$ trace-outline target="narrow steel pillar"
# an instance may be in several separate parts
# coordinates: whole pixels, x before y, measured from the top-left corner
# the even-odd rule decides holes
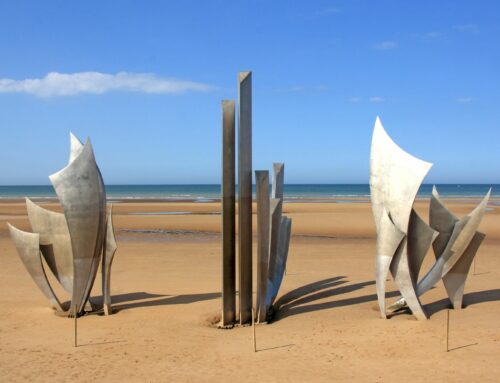
[[[284,168],[284,163],[273,163],[273,174],[271,198],[277,200],[275,208],[271,208],[270,245],[269,275],[273,275],[275,271],[276,256],[277,256],[281,223],[283,199]]]
[[[276,259],[278,255],[278,251],[279,237],[281,231],[282,213],[282,199],[271,198],[270,203],[270,240],[269,261],[268,274],[271,278],[275,275],[276,271]],[[267,301],[268,305],[272,303]]]
[[[222,102],[222,186],[221,190],[222,206],[222,247],[223,251],[222,264],[222,273],[223,277],[222,286],[222,326],[229,326],[234,324],[235,320],[236,306],[235,289],[236,285],[235,256],[236,249],[235,246],[235,104],[234,100],[226,100]]]
[[[114,234],[113,219],[113,212],[112,214],[113,205],[111,205],[108,215],[107,220],[106,232],[101,266],[102,278],[103,307],[105,315],[112,315],[112,310],[110,285],[111,267],[115,253],[117,249],[116,239]]]
[[[274,163],[273,166],[273,172],[272,193],[271,198],[283,199],[284,177],[284,163]]]
[[[239,234],[238,238],[239,252],[239,305],[240,323],[243,324],[251,323],[252,313],[252,202],[252,93],[251,72],[240,72],[238,76],[238,94],[239,98],[238,119],[238,228]]]
[[[257,321],[261,323],[266,321],[267,312],[266,301],[267,285],[269,262],[269,246],[270,224],[270,219],[269,210],[270,206],[269,191],[269,171],[255,171],[256,187],[257,217],[257,302],[256,306],[257,310]]]

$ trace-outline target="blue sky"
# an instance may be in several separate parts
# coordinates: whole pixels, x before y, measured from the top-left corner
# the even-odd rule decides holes
[[[106,184],[151,183],[216,183],[220,182],[221,99],[237,98],[236,79],[239,70],[253,70],[253,169],[271,169],[273,160],[286,162],[286,183],[368,183],[370,139],[376,115],[380,116],[387,131],[402,148],[434,165],[425,183],[500,183],[500,1],[157,1],[91,1],[79,2],[57,1],[3,1],[0,6],[0,184],[49,184],[48,176],[67,164],[70,130],[82,139],[90,135]]]

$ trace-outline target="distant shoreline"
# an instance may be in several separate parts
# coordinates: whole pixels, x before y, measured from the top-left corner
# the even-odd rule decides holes
[[[216,202],[220,201],[220,184],[206,184],[204,185],[106,185],[107,200],[122,202],[128,201],[139,202]],[[285,184],[284,191],[286,202],[292,203],[303,202],[331,202],[344,203],[370,201],[370,189],[369,184]],[[453,199],[469,199],[476,200],[483,197],[491,186],[492,188],[492,198],[500,198],[500,184],[437,184],[436,186],[442,198]],[[52,185],[25,185],[23,186],[0,186],[0,201],[16,199],[20,200],[27,196],[41,202],[57,198]],[[427,199],[431,197],[433,184],[423,184],[420,189],[416,199]]]
[[[145,203],[194,203],[198,204],[211,203],[220,203],[220,198],[202,198],[198,199],[194,198],[157,198],[153,197],[149,198],[142,197],[116,198],[108,197],[107,204],[117,203],[122,204]],[[370,197],[350,197],[346,198],[341,196],[328,198],[285,198],[285,203],[324,203],[347,204],[355,204],[370,203]],[[483,196],[446,196],[442,199],[460,203],[476,203],[481,200]],[[27,197],[39,204],[51,204],[59,202],[57,197]],[[0,203],[25,203],[24,197],[0,197]],[[489,204],[500,206],[500,196],[495,196],[490,198]],[[430,200],[430,196],[417,196],[416,201],[426,201]]]

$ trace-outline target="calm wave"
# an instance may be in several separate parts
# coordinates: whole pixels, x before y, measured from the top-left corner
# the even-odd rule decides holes
[[[218,199],[220,198],[220,185],[106,185],[108,199],[155,199],[178,200],[196,200],[200,201]],[[286,184],[284,190],[286,199],[300,199],[369,198],[369,184]],[[491,186],[493,197],[500,197],[500,184],[437,184],[437,188],[442,196],[450,198],[471,197],[482,197]],[[53,188],[49,185],[40,185],[36,186],[0,186],[0,198],[21,198],[25,197],[44,198],[52,198],[56,196]],[[421,187],[418,196],[423,198],[431,196],[432,185],[426,184]]]

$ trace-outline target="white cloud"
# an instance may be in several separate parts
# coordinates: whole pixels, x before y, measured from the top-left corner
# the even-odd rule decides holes
[[[469,103],[473,100],[472,99],[471,97],[460,97],[456,99],[456,102],[461,103]]]
[[[86,93],[87,94],[102,94],[107,92],[116,91],[138,92],[154,94],[164,94],[183,93],[189,91],[208,91],[214,88],[210,86],[202,83],[181,80],[173,78],[165,78],[157,76],[153,74],[121,72],[114,74],[95,72],[60,73],[56,72],[50,72],[45,77],[40,78],[17,80],[5,78],[0,78],[0,93],[26,93],[41,97],[68,96]]]
[[[356,103],[361,101],[361,97],[354,96],[356,97],[352,97],[348,98],[348,101],[351,102]]]
[[[306,89],[305,86],[299,85],[295,85],[297,86],[291,86],[290,88],[286,89],[291,92],[300,92],[305,90]]]
[[[435,39],[444,36],[444,33],[436,31],[432,31],[424,34],[423,37],[427,39]]]
[[[319,91],[325,91],[329,90],[329,86],[324,84],[319,84],[321,85],[316,85],[314,88],[314,90]]]
[[[378,96],[374,96],[370,97],[369,101],[373,103],[380,103],[385,101],[385,98]]]
[[[479,33],[479,27],[475,24],[463,24],[465,25],[460,25],[454,26],[454,30],[455,29],[461,32],[475,33]]]
[[[287,88],[277,89],[278,91],[285,92],[309,92],[313,91],[318,92],[323,92],[329,90],[329,86],[324,84],[320,84],[318,85],[310,86],[301,85],[297,85],[291,86]]]
[[[392,41],[382,41],[384,42],[377,43],[373,45],[372,44],[372,48],[379,50],[389,50],[394,49],[398,47],[398,45],[396,42]]]

